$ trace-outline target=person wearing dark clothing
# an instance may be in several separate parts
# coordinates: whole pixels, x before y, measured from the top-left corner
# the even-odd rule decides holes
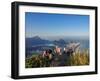
[[[52,50],[48,49],[47,51],[46,49],[46,54],[44,56],[44,66],[49,67],[51,65],[52,57]]]

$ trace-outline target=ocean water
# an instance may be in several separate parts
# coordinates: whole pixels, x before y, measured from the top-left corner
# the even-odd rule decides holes
[[[68,37],[65,39],[67,43],[73,42],[76,43],[80,43],[80,48],[82,49],[86,49],[84,48],[89,49],[89,37]]]

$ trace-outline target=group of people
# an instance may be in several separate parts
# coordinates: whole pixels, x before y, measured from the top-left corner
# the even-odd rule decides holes
[[[62,52],[62,49],[60,47],[56,46],[54,50],[48,49],[44,51],[43,52],[42,57],[46,59],[46,63],[45,61],[46,64],[45,64],[47,67],[52,66],[67,66],[71,63],[69,63],[70,61],[70,57],[73,52],[73,50],[64,48]]]

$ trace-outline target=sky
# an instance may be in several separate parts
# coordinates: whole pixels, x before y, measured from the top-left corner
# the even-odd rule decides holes
[[[42,13],[26,12],[25,15],[25,33],[26,37],[32,37],[36,36],[45,37],[43,38],[48,37],[55,37],[59,36],[57,37],[70,36],[68,37],[75,36],[73,37],[77,36],[81,36],[79,37],[85,36],[89,36],[89,16],[87,15],[83,15],[67,14],[60,14]]]

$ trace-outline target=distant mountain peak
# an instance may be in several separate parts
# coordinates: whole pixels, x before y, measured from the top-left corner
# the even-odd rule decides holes
[[[60,40],[54,40],[53,42],[56,44],[66,44],[66,42],[62,39],[58,39]]]
[[[34,36],[33,39],[40,40],[42,39],[38,36]]]
[[[64,41],[64,39],[59,39],[59,41]]]

